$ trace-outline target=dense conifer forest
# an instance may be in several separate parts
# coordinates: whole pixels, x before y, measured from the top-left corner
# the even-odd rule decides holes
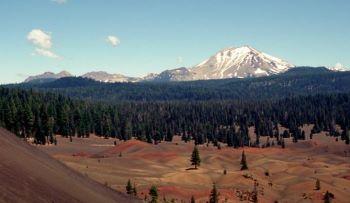
[[[55,93],[40,93],[34,91],[0,87],[0,125],[8,129],[21,137],[28,138],[34,138],[34,142],[39,144],[56,143],[55,134],[67,137],[88,137],[91,133],[105,137],[113,137],[128,141],[133,137],[143,141],[156,144],[163,141],[172,141],[174,135],[180,135],[184,141],[194,140],[198,144],[213,142],[216,146],[218,142],[226,143],[229,147],[252,146],[257,146],[261,144],[259,140],[260,136],[267,136],[277,139],[278,143],[283,146],[283,139],[292,136],[294,143],[323,130],[329,132],[330,136],[338,136],[349,145],[350,109],[350,94],[337,94],[302,96],[272,100],[247,101],[243,100],[189,101],[155,101],[145,102],[127,101],[114,102],[113,104],[100,102],[90,102],[74,99]],[[299,128],[304,124],[315,124],[311,135],[307,135]],[[250,140],[247,129],[254,125],[257,136],[256,140]],[[282,132],[279,126],[289,129]]]

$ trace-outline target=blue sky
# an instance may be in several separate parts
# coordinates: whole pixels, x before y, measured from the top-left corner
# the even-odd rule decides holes
[[[274,0],[237,1],[231,0],[127,0],[123,1],[111,0],[0,0],[0,83],[20,82],[27,76],[48,71],[56,72],[66,70],[76,75],[95,70],[100,70],[134,76],[142,76],[151,72],[159,72],[165,69],[195,65],[221,49],[230,46],[250,45],[257,49],[286,60],[296,65],[331,66],[338,62],[349,68],[350,64],[350,0],[296,0],[292,1]],[[47,37],[42,41],[36,39],[37,35],[29,39],[29,33],[34,30],[41,30]],[[120,42],[113,45],[105,39],[109,36],[116,36]]]

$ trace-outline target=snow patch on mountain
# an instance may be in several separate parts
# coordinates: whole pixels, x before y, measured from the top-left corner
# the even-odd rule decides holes
[[[87,73],[81,76],[87,78],[102,82],[128,82],[151,81],[179,81],[202,80],[214,79],[233,78],[242,78],[267,76],[282,73],[295,66],[281,59],[259,51],[249,46],[236,47],[230,47],[222,50],[195,66],[188,68],[183,67],[174,69],[166,70],[158,74],[152,73],[142,78],[125,76],[120,74],[112,74],[102,71],[97,71]],[[65,77],[64,74],[60,74],[64,76],[57,76],[53,73],[45,73],[45,74],[28,78],[27,81],[37,77],[49,77],[56,78]],[[333,69],[338,71],[343,68],[338,64]],[[71,76],[68,72],[66,75]]]
[[[286,71],[295,66],[283,60],[259,51],[249,46],[243,46],[238,48],[232,47],[227,48],[218,52],[214,55],[195,66],[191,68],[191,72],[194,73],[194,79],[212,79],[233,78],[233,77],[240,78],[251,77],[266,76],[281,73]]]
[[[333,67],[328,67],[329,70],[337,72],[344,71],[349,71],[349,69],[345,67],[340,63],[336,63]]]
[[[96,81],[105,82],[105,83],[124,82],[135,82],[141,80],[138,78],[130,77],[120,74],[110,74],[106,72],[102,71],[92,71],[94,72],[90,72],[83,75],[81,77],[92,79]]]

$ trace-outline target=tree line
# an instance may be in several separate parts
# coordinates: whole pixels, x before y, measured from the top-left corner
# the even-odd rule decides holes
[[[99,136],[116,138],[127,141],[133,137],[146,142],[157,144],[163,141],[172,141],[174,135],[180,135],[184,141],[194,140],[197,145],[212,142],[216,146],[220,142],[232,147],[251,146],[257,146],[261,144],[259,139],[262,135],[277,139],[278,144],[282,144],[284,138],[291,137],[296,142],[321,131],[328,131],[331,136],[339,137],[348,144],[349,140],[350,114],[350,94],[341,94],[302,96],[273,100],[252,101],[242,100],[187,101],[169,101],[127,102],[123,101],[111,103],[97,102],[91,102],[74,99],[55,93],[40,93],[33,90],[23,90],[15,88],[8,88],[0,87],[0,125],[24,138],[33,138],[36,144],[56,143],[55,135],[61,135],[65,137],[87,137],[92,133]],[[307,135],[299,128],[305,124],[315,124],[311,135]],[[255,126],[256,139],[252,141],[248,134],[248,129]],[[288,129],[282,132],[280,125]],[[336,126],[340,126],[340,131]]]

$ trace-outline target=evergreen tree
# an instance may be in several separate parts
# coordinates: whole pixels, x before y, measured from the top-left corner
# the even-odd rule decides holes
[[[286,130],[284,130],[283,133],[282,137],[285,138],[289,138],[290,136],[289,132]]]
[[[285,146],[285,142],[283,138],[282,138],[281,142],[281,146],[284,150]]]
[[[191,198],[190,203],[195,203],[196,202],[194,196],[192,194]]]
[[[47,107],[46,105],[42,105],[41,110],[40,116],[42,124],[42,131],[43,135],[49,143],[53,143],[54,142],[53,133],[54,122],[54,118],[49,116],[47,111]]]
[[[346,129],[345,132],[345,144],[349,145],[350,143],[350,130]]]
[[[4,111],[6,115],[4,119],[5,119],[5,125],[7,129],[17,134],[18,134],[18,129],[16,127],[16,123],[19,123],[16,120],[17,109],[15,104],[13,100],[11,98],[11,100],[5,103],[5,106]]]
[[[199,165],[200,167],[201,160],[198,148],[196,147],[198,146],[195,146],[192,153],[191,159],[190,162],[191,160],[191,165],[194,165],[195,167],[196,170]]]
[[[41,119],[40,115],[39,117],[39,112],[36,112],[36,114],[34,124],[35,132],[34,136],[34,140],[36,144],[40,144],[45,145],[46,143],[46,142],[43,126]]]
[[[122,121],[121,130],[121,135],[123,140],[130,140],[132,136],[132,125],[129,119],[127,118],[126,117],[124,121]]]
[[[257,189],[258,185],[257,184],[259,183],[255,182],[254,183],[254,187],[252,193],[252,202],[257,203],[258,201],[258,187]]]
[[[320,190],[321,188],[320,181],[321,180],[317,179],[315,185],[315,190]]]
[[[24,137],[30,137],[32,133],[34,121],[34,116],[32,110],[31,110],[29,105],[25,105],[24,107],[23,118],[23,125],[22,130],[23,128]]]
[[[57,122],[58,128],[58,134],[60,134],[65,137],[68,137],[70,135],[70,131],[69,118],[68,113],[69,109],[67,105],[65,104],[63,104],[58,110],[58,118]]]
[[[333,194],[328,191],[327,190],[323,198],[324,202],[325,203],[331,203],[334,198],[334,194]]]
[[[304,130],[303,130],[301,135],[301,139],[304,140],[306,139],[306,135]]]
[[[209,203],[218,203],[219,201],[219,194],[216,187],[216,185],[214,182],[213,187],[210,194]]]
[[[134,182],[133,191],[133,195],[136,196],[137,196],[137,191],[136,184]]]
[[[129,179],[126,186],[126,193],[130,195],[133,194],[133,189],[130,179]]]
[[[244,150],[243,150],[241,158],[241,163],[240,161],[241,166],[241,170],[247,170],[248,169],[246,157]]]
[[[157,187],[153,185],[153,187],[152,185],[149,191],[149,196],[150,194],[151,199],[150,203],[157,203],[158,201],[158,191]]]

